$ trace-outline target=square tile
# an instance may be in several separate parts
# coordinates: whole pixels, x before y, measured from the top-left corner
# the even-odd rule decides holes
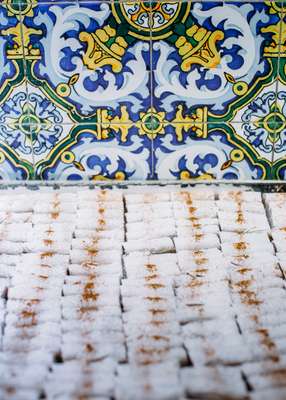
[[[32,165],[34,161],[32,139],[30,133],[30,110],[28,104],[28,99],[25,82],[13,89],[13,91],[9,90],[6,96],[0,102],[0,140],[7,145],[14,154],[16,154],[19,159],[24,159]]]
[[[257,163],[258,154],[256,153],[239,138],[239,126],[222,123],[216,123],[214,124],[203,124],[183,130],[183,138],[179,140],[182,130],[181,124],[166,125],[162,131],[158,134],[154,140],[154,149],[155,175],[156,179],[180,179],[184,180],[188,179],[207,180],[229,179],[234,180],[266,179],[271,173],[271,167],[267,161],[260,159]]]
[[[74,125],[65,139],[55,146],[49,155],[36,164],[36,175],[39,179],[56,180],[86,180],[90,181],[103,180],[146,180],[151,178],[152,174],[152,140],[141,134],[143,129],[130,125],[106,127],[106,125],[84,125]]]
[[[273,144],[273,179],[286,179],[286,91],[282,84],[279,83],[278,88],[278,92],[276,108],[275,117],[275,123],[271,132],[271,137]]]
[[[286,19],[282,2],[264,1],[204,1],[50,0],[26,0],[15,2],[4,0],[0,7],[0,140],[13,165],[28,165],[26,176],[44,179],[163,179],[176,179],[190,177],[198,179],[267,179],[273,177],[282,177],[285,160],[284,99],[286,84]]]
[[[6,125],[0,124],[0,181],[8,180],[8,181],[33,179],[34,175],[33,160],[29,155],[22,154],[10,146],[9,140],[2,139],[2,137],[6,137],[10,135],[10,132]]]
[[[39,53],[34,63],[29,64],[28,79],[32,86],[39,88],[45,96],[50,98],[52,102],[66,110],[69,120],[78,124],[85,123],[98,123],[98,113],[103,111],[112,119],[122,118],[122,112],[128,109],[128,119],[120,123],[130,123],[139,121],[141,112],[145,112],[151,106],[150,73],[150,34],[139,35],[133,25],[133,16],[136,10],[136,3],[111,3],[106,1],[80,2],[73,2],[67,1],[55,4],[42,2],[33,7],[33,17],[25,18],[24,24],[34,31],[30,36],[30,47]]]
[[[192,2],[176,2],[172,5],[175,16],[175,8],[179,15],[171,25],[167,24],[165,2],[161,2],[162,26],[161,37],[156,33],[152,35],[153,49],[153,105],[157,111],[166,111],[168,120],[172,120],[179,104],[185,112],[201,107],[207,107],[209,121],[240,122],[238,112],[249,104],[252,99],[265,88],[274,84],[277,77],[277,47],[274,58],[273,53],[269,55],[269,47],[273,51],[272,45],[273,37],[272,26],[280,28],[280,14],[275,13],[271,2],[211,1],[194,1]],[[164,29],[164,20],[166,25]]]

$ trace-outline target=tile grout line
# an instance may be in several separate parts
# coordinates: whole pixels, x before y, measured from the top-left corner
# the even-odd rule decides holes
[[[28,75],[27,71],[28,71],[27,65],[27,61],[25,52],[24,41],[24,31],[23,29],[25,16],[23,15],[22,14],[22,7],[20,7],[20,22],[19,20],[20,25],[20,29],[21,39],[23,51],[23,64],[24,74],[25,84],[26,94],[27,98],[25,103],[28,107],[28,113],[29,129],[29,133],[31,144],[32,157],[33,173],[32,180],[36,179],[35,178],[35,158],[33,142],[32,136],[31,125],[31,118],[29,97],[28,80]]]

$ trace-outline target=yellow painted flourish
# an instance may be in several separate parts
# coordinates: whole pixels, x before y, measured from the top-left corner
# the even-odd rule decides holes
[[[33,48],[30,42],[30,37],[32,34],[36,35],[40,35],[43,31],[28,27],[23,24],[18,23],[15,27],[11,27],[5,30],[0,31],[3,36],[9,36],[9,35],[13,36],[14,45],[13,49],[7,49],[7,58],[12,59],[19,59],[24,57],[24,55],[26,59],[36,59],[40,57],[40,50]]]
[[[196,25],[194,25],[186,31],[187,36],[180,36],[176,42],[176,46],[180,55],[182,58],[182,62],[181,67],[184,72],[188,72],[193,64],[198,64],[204,67],[209,68],[215,68],[220,62],[220,56],[216,46],[217,41],[224,39],[224,33],[219,30],[212,32],[208,31],[204,28],[200,27]],[[195,43],[194,45],[191,40],[191,38]]]
[[[125,53],[127,47],[127,43],[123,37],[116,35],[116,30],[106,25],[103,29],[99,29],[92,33],[85,32],[81,32],[79,37],[81,41],[87,43],[87,49],[83,57],[83,61],[86,66],[91,70],[95,70],[109,64],[112,68],[113,72],[117,73],[122,70],[122,65],[121,60]]]
[[[109,138],[112,129],[120,132],[122,143],[127,141],[128,132],[132,122],[129,118],[129,115],[126,106],[121,106],[121,116],[117,116],[113,118],[106,109],[101,109],[97,110],[97,119],[98,123],[97,132],[97,139],[100,140]]]
[[[196,133],[196,137],[203,138],[207,138],[207,123],[206,125],[207,119],[207,107],[199,108],[190,116],[183,116],[183,110],[182,106],[178,106],[176,114],[176,118],[172,121],[175,127],[178,142],[183,140],[183,131],[187,131],[191,130]]]
[[[165,120],[166,114],[165,112],[157,112],[154,108],[150,108],[147,113],[141,113],[140,118],[142,119],[135,124],[139,129],[139,135],[147,135],[150,139],[155,138],[159,135],[165,135],[165,127],[169,125],[173,126],[175,130],[176,137],[179,142],[183,140],[183,132],[187,132],[191,131],[195,133],[196,137],[205,138],[207,137],[207,107],[199,108],[192,114],[184,116],[183,113],[183,106],[178,106],[175,118],[171,121]]]

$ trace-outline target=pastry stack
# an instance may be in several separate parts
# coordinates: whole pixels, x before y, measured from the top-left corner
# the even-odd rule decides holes
[[[140,194],[134,193],[127,193],[125,196],[127,210],[126,217],[126,241],[124,245],[124,249],[126,254],[137,252],[145,252],[154,254],[174,252],[174,244],[171,238],[175,233],[175,224],[171,202],[170,193],[163,191],[156,193],[144,193]]]
[[[285,302],[286,298],[285,283],[275,255],[275,251],[269,237],[270,229],[260,193],[236,192],[231,191],[220,193],[220,199],[217,203],[219,210],[219,219],[222,230],[220,234],[222,249],[229,268],[229,278],[231,290],[232,304],[237,324],[242,336],[247,357],[241,367],[241,372],[254,392],[252,398],[259,399],[266,398],[263,392],[265,387],[275,387],[281,385],[281,379],[276,379],[276,371],[285,367],[285,361],[281,359],[281,354],[286,351],[285,335],[286,331],[286,309]]]
[[[0,204],[0,400],[168,400],[205,399],[256,400],[286,400],[286,288],[285,284],[286,262],[286,194],[261,194],[257,192],[206,188],[177,189],[169,187],[152,189],[102,190],[29,190],[2,191]]]
[[[264,195],[265,203],[268,214],[271,227],[271,234],[278,259],[281,267],[285,277],[286,275],[286,206],[286,193],[269,193]]]
[[[193,190],[189,192],[176,192],[172,194],[174,212],[177,229],[177,235],[174,239],[179,267],[181,274],[175,278],[175,288],[178,318],[182,326],[182,334],[184,346],[186,348],[191,366],[181,368],[180,375],[183,387],[187,395],[196,398],[210,393],[214,396],[221,397],[230,395],[245,396],[246,390],[238,368],[228,366],[240,363],[245,357],[242,340],[237,328],[231,305],[231,300],[227,276],[228,278],[227,266],[220,248],[219,235],[219,227],[214,192]]]
[[[18,337],[22,327],[16,326],[25,322],[21,317],[22,300],[15,299],[7,301],[8,297],[8,292],[13,276],[16,275],[16,265],[18,265],[32,230],[31,220],[33,205],[32,200],[27,204],[25,196],[16,196],[10,192],[5,191],[1,197],[0,204],[0,293],[0,321],[1,331],[0,335],[1,339],[0,346],[0,399],[12,398],[22,400],[27,398],[38,399],[38,392],[34,387],[28,388],[22,380],[22,375],[25,379],[25,368],[29,368],[28,375],[32,373],[29,367],[29,352],[25,349],[18,347]],[[7,338],[6,331],[6,323],[9,332],[10,330],[11,338]],[[19,285],[23,288],[22,281]],[[15,281],[13,283],[15,292]],[[27,339],[24,344],[27,345]]]
[[[176,233],[171,198],[170,193],[160,192],[152,194],[129,194],[125,195],[126,203],[126,236],[124,264],[124,278],[121,285],[121,295],[124,312],[123,316],[128,358],[128,364],[118,367],[118,375],[116,389],[116,400],[132,400],[136,398],[153,400],[170,399],[178,399],[181,395],[181,387],[179,383],[179,363],[186,362],[186,354],[182,346],[179,321],[177,322],[174,288],[174,278],[179,272],[172,236]]]
[[[6,296],[7,300],[4,324],[4,336],[2,342],[0,382],[1,399],[38,399],[42,392],[44,381],[49,373],[49,369],[54,359],[60,350],[61,336],[61,299],[62,287],[68,265],[68,256],[73,228],[71,222],[73,214],[66,211],[68,204],[62,196],[58,194],[38,192],[27,197],[20,194],[15,202],[11,201],[11,207],[1,225],[4,244],[6,239],[15,239],[2,253],[12,254],[13,258],[7,258],[10,265],[9,280],[9,285]],[[61,224],[63,218],[69,222],[69,226]]]
[[[74,233],[69,254],[69,261],[68,272],[62,288],[63,295],[61,300],[62,312],[61,330],[62,336],[60,352],[62,363],[57,365],[53,370],[45,387],[50,396],[57,399],[108,398],[113,395],[114,391],[115,370],[117,363],[126,361],[126,357],[121,312],[119,291],[122,268],[121,264],[122,244],[124,235],[123,224],[123,203],[121,193],[101,191],[83,191],[78,194]]]

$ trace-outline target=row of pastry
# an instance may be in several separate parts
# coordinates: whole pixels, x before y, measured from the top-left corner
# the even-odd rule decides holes
[[[102,398],[107,399],[114,395],[115,389],[115,376],[117,363],[126,361],[125,341],[121,316],[120,293],[120,281],[122,273],[122,244],[124,236],[124,219],[122,195],[116,192],[92,191],[87,191],[81,194],[82,202],[78,202],[73,237],[69,254],[68,274],[65,278],[62,290],[61,307],[62,311],[61,328],[61,344],[60,351],[62,363],[53,365],[44,387],[49,396],[54,399]]]
[[[55,364],[54,360],[69,352],[72,346],[61,343],[64,330],[74,330],[72,326],[78,326],[75,300],[81,288],[74,284],[76,276],[67,278],[67,273],[76,273],[83,270],[81,263],[89,254],[92,259],[98,254],[92,247],[92,235],[86,226],[101,227],[106,225],[103,215],[102,205],[105,200],[105,194],[100,191],[90,196],[88,192],[79,194],[77,198],[72,194],[56,193],[44,194],[40,193],[21,199],[27,209],[13,209],[5,212],[5,217],[0,225],[1,243],[1,259],[0,274],[5,283],[1,285],[2,293],[7,299],[1,308],[3,335],[1,339],[0,367],[3,375],[0,385],[1,399],[37,399],[43,388],[43,384],[50,375],[50,370]],[[121,218],[115,218],[119,229],[101,237],[102,241],[119,239],[123,237]],[[114,269],[119,286],[119,278],[121,271],[120,257],[116,257],[118,262]],[[108,256],[106,252],[99,257],[109,260],[119,251],[111,251]],[[116,196],[119,200],[118,213],[122,216],[122,205],[121,196]]]
[[[125,279],[122,280],[121,291],[123,310],[123,317],[128,359],[128,364],[118,367],[118,375],[116,389],[116,399],[121,400],[135,399],[139,392],[142,399],[177,399],[182,394],[179,379],[179,363],[187,362],[187,357],[182,345],[179,322],[177,321],[175,297],[173,285],[173,277],[178,271],[175,254],[149,254],[141,252],[134,252],[124,257]]]
[[[197,248],[220,248],[220,243],[218,237],[218,233],[220,229],[226,232],[236,231],[267,230],[269,226],[260,193],[235,191],[223,191],[218,194],[211,190],[201,190],[195,189],[190,192],[186,191],[164,191],[155,193],[135,194],[129,193],[125,194],[126,210],[126,240],[124,247],[126,253],[149,250],[153,254],[172,252],[182,250],[193,250]],[[237,215],[235,199],[246,199],[241,206],[240,211]],[[189,240],[188,236],[190,229],[197,233]],[[255,213],[255,220],[252,214],[253,209]],[[216,223],[219,216],[220,224]],[[240,217],[243,211],[244,219]],[[191,199],[188,197],[191,192]]]
[[[126,214],[126,241],[124,245],[124,269],[125,275],[121,285],[121,294],[123,309],[123,317],[128,359],[128,364],[119,366],[116,388],[116,400],[129,400],[140,397],[145,400],[176,399],[180,398],[183,394],[179,379],[179,364],[188,362],[187,355],[184,349],[180,333],[180,326],[176,313],[176,305],[174,289],[174,276],[179,273],[173,239],[176,233],[176,227],[173,213],[171,193],[165,191],[156,193],[129,193],[125,194]]]
[[[67,199],[57,194],[49,195],[45,203],[53,212],[44,212],[34,209],[34,205],[43,198],[40,193],[25,198],[21,195],[11,203],[11,210],[6,211],[7,216],[2,222],[0,228],[2,238],[0,247],[3,253],[0,273],[10,279],[7,291],[0,368],[2,377],[0,385],[1,399],[38,399],[42,391],[42,387],[56,356],[60,352],[61,338],[61,300],[62,288],[69,261],[69,248],[73,232],[73,213],[65,212],[65,223],[58,222],[58,208],[67,203]],[[43,216],[43,222],[36,222],[39,216]],[[21,209],[19,203],[24,203]],[[12,205],[17,203],[18,207]]]
[[[245,358],[240,368],[243,375],[253,390],[251,396],[255,399],[262,399],[271,397],[270,392],[264,392],[265,388],[272,389],[277,393],[277,388],[285,385],[281,373],[285,367],[285,359],[283,355],[286,351],[286,347],[284,339],[286,332],[286,299],[285,282],[275,254],[275,250],[269,236],[270,229],[266,214],[262,210],[263,205],[261,195],[257,194],[260,199],[249,198],[243,194],[233,199],[232,206],[234,210],[233,216],[234,224],[231,230],[221,225],[222,230],[220,237],[222,250],[229,267],[229,279],[231,291],[232,307],[244,342]]]
[[[271,227],[271,235],[276,252],[277,257],[279,261],[280,268],[283,270],[284,276],[286,276],[286,225],[286,193],[268,193],[264,195],[266,208],[268,213],[269,218]]]
[[[219,225],[218,216],[219,205],[208,199],[194,197],[192,191],[181,194],[181,208],[186,210],[184,220],[176,220],[178,227],[177,236],[174,240],[177,252],[177,257],[180,274],[175,280],[175,289],[177,309],[177,313],[181,326],[183,342],[192,365],[181,368],[180,373],[182,387],[187,395],[193,397],[216,397],[232,396],[240,398],[246,395],[247,391],[238,367],[232,367],[242,362],[245,356],[243,341],[236,324],[228,282],[228,268],[224,258],[219,239]],[[180,231],[180,225],[185,229]],[[227,202],[227,199],[221,201]]]
[[[245,395],[246,389],[239,370],[224,375],[224,368],[218,364],[240,362],[243,354],[243,346],[231,307],[230,293],[227,281],[227,269],[222,256],[218,235],[219,227],[213,192],[185,191],[178,191],[171,193],[160,193],[144,195],[126,195],[127,225],[124,265],[126,277],[122,282],[121,293],[124,310],[124,328],[127,339],[128,358],[131,365],[119,367],[117,394],[118,399],[134,398],[136,393],[142,393],[142,398],[149,399],[181,398],[185,393],[190,396],[222,394]],[[193,383],[192,377],[198,376],[204,368],[208,372],[197,382]],[[211,375],[212,381],[211,392],[206,391]],[[127,386],[127,376],[131,376],[132,385]],[[137,214],[132,211],[132,204],[136,204]],[[126,383],[122,385],[122,378]],[[221,379],[217,380],[219,374]]]

